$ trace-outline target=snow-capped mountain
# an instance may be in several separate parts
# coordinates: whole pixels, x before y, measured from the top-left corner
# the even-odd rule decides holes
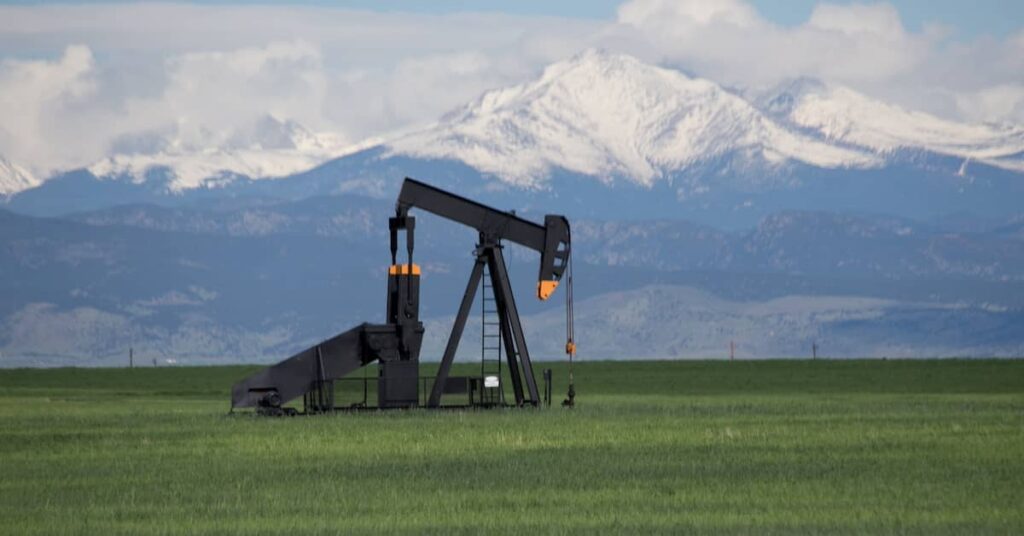
[[[871,168],[884,163],[873,151],[839,145],[784,126],[737,95],[708,80],[693,78],[680,72],[645,64],[632,57],[592,50],[548,67],[537,81],[489,92],[459,111],[451,113],[432,128],[390,142],[392,153],[418,157],[455,159],[520,186],[535,186],[555,168],[606,179],[620,176],[648,186],[662,177],[728,156],[736,159],[739,166],[775,167],[794,162],[825,168]]]
[[[682,173],[708,173],[705,164],[727,159],[732,172],[748,168],[751,179],[783,171],[787,164],[801,164],[823,169],[869,169],[887,166],[900,150],[920,151],[987,164],[1024,173],[1024,128],[1014,126],[976,125],[953,122],[879,101],[847,88],[804,79],[786,85],[770,94],[748,99],[707,80],[643,63],[633,57],[592,50],[548,67],[536,81],[490,92],[426,130],[389,142],[392,153],[424,158],[453,159],[517,185],[537,187],[554,168],[602,178],[621,177],[648,186],[659,179]]]
[[[19,192],[37,185],[39,182],[29,171],[17,165],[0,156],[0,197],[10,195]]]
[[[1007,125],[967,124],[945,120],[922,112],[912,111],[873,99],[847,88],[812,80],[802,79],[782,86],[773,92],[756,99],[761,107],[777,118],[820,134],[827,141],[870,150],[883,157],[901,149],[921,150],[978,161],[1011,170],[1024,172],[1024,127]]]
[[[145,181],[148,174],[155,170],[166,170],[169,176],[168,187],[173,191],[215,186],[238,176],[254,179],[282,177],[307,170],[323,162],[358,150],[367,144],[376,144],[376,139],[353,147],[331,133],[312,132],[294,121],[283,121],[267,115],[250,128],[232,132],[225,136],[204,136],[201,141],[185,142],[173,134],[158,139],[156,143],[147,143],[148,151],[115,154],[90,166],[89,171],[97,177],[128,177],[136,183]]]
[[[350,146],[331,134],[315,133],[294,122],[271,117],[225,133],[163,132],[117,148],[114,154],[84,171],[63,174],[12,198],[12,208],[36,214],[57,214],[129,203],[178,203],[190,195],[290,199],[352,191],[385,198],[403,175],[421,176],[465,193],[504,192],[500,203],[539,210],[552,198],[582,215],[617,217],[671,217],[683,210],[693,219],[717,225],[747,225],[776,210],[873,211],[924,218],[956,212],[991,213],[1001,217],[1016,213],[1024,187],[1024,131],[1021,127],[963,124],[896,107],[838,86],[802,79],[765,94],[750,94],[624,55],[591,50],[551,65],[533,81],[489,92],[422,129]],[[7,192],[23,190],[27,181],[10,181]]]

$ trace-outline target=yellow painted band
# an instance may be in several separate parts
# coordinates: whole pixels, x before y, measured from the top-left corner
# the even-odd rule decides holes
[[[409,275],[410,272],[408,264],[402,264],[400,265],[391,265],[389,268],[389,275]],[[421,274],[420,266],[415,263],[411,265],[411,274],[415,276],[420,276]]]

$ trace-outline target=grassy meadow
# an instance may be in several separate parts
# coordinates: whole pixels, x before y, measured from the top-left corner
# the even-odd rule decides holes
[[[541,533],[984,533],[1024,533],[1024,360],[856,361],[592,362],[577,365],[578,406],[575,410],[391,411],[273,419],[228,413],[230,385],[255,367],[0,370],[0,534],[184,534]],[[554,364],[558,400],[565,391],[566,367]]]

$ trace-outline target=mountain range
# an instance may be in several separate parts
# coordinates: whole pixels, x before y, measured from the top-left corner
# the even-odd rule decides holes
[[[840,356],[1019,355],[1024,347],[1024,131],[1020,126],[961,124],[888,104],[840,86],[802,78],[765,91],[737,89],[622,55],[590,50],[548,67],[533,81],[488,92],[430,125],[352,146],[284,119],[267,116],[253,135],[209,147],[188,147],[169,136],[127,144],[93,165],[43,178],[0,158],[0,250],[0,365],[117,362],[128,346],[155,358],[197,362],[274,359],[358,322],[379,319],[387,259],[385,222],[401,177],[411,176],[535,219],[548,212],[567,214],[573,222],[580,333],[591,341],[591,358],[714,357],[732,340],[746,357],[806,354],[812,341]],[[438,353],[467,272],[474,233],[424,215],[418,237],[417,260],[424,265],[424,311],[430,325],[424,354]],[[521,303],[542,354],[559,355],[553,304]],[[536,261],[531,253],[511,248],[513,278],[528,296]]]
[[[631,57],[592,50],[552,65],[534,81],[489,92],[431,125],[413,132],[347,147],[330,135],[313,133],[293,122],[268,117],[258,127],[259,136],[227,140],[218,147],[183,147],[173,139],[127,146],[138,152],[113,155],[86,168],[51,177],[34,188],[60,190],[64,182],[86,179],[103,184],[108,203],[177,197],[194,190],[221,190],[226,197],[286,189],[252,183],[317,175],[317,163],[332,177],[317,193],[345,190],[379,195],[394,166],[436,169],[443,162],[452,183],[484,189],[512,189],[535,200],[584,184],[594,189],[623,188],[671,196],[661,212],[728,210],[766,204],[771,211],[780,208],[869,209],[870,194],[886,182],[899,203],[929,189],[931,213],[918,206],[915,216],[986,206],[1001,214],[1011,208],[999,199],[1008,188],[1017,194],[1024,167],[1024,127],[1004,125],[961,124],[880,102],[844,87],[804,79],[748,95],[681,72],[645,64]],[[38,182],[13,163],[0,164],[0,192],[11,198],[12,206],[33,210],[31,188]]]

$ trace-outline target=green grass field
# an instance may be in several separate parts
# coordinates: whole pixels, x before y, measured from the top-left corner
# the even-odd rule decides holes
[[[271,419],[227,414],[229,386],[253,367],[134,369],[1,370],[0,380],[0,534],[218,534],[481,533],[697,532],[702,533],[1024,533],[1024,361],[939,361],[833,361],[583,363],[577,367],[579,406],[576,410],[398,411]],[[555,366],[556,380],[566,378],[564,366]]]

